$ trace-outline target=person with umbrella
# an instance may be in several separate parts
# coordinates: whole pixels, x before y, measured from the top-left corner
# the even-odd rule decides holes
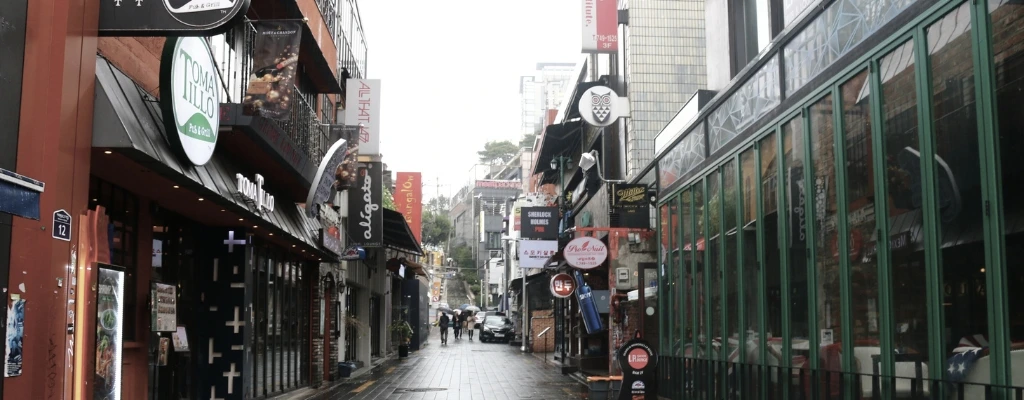
[[[465,319],[464,329],[467,329],[469,334],[469,340],[472,342],[475,329],[474,328],[476,321],[475,313],[467,310],[463,313],[469,315]]]
[[[447,344],[448,332],[448,327],[451,321],[447,313],[443,312],[438,321],[439,331],[440,329],[441,344],[443,345]]]
[[[460,310],[454,310],[455,312],[454,317],[452,322],[453,324],[453,329],[455,338],[458,339],[461,337],[462,324],[463,318]]]

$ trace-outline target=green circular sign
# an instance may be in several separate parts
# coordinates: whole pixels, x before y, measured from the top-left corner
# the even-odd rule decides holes
[[[161,103],[168,132],[167,137],[188,160],[197,166],[205,165],[213,155],[218,136],[221,88],[218,70],[207,42],[201,37],[182,37],[177,39],[169,38],[164,48],[161,69]]]

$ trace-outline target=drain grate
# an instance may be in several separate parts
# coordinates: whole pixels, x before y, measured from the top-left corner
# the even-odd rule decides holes
[[[397,394],[400,393],[418,393],[431,392],[446,391],[448,388],[396,388],[393,393]]]

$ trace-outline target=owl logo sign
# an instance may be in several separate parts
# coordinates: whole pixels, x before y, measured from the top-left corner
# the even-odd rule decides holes
[[[619,98],[613,89],[605,86],[596,86],[589,89],[584,92],[579,103],[579,111],[582,118],[592,126],[601,127],[609,126],[619,118],[627,115]]]

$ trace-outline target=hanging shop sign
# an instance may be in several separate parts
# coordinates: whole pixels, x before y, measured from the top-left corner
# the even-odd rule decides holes
[[[608,253],[607,247],[603,242],[596,238],[592,237],[579,237],[569,242],[565,247],[563,253],[566,260],[571,266],[581,269],[592,269],[598,267],[607,259]]]
[[[352,242],[364,247],[381,247],[383,243],[383,212],[382,203],[383,199],[382,166],[381,162],[369,162],[358,168],[357,173],[357,179],[358,187],[348,191],[349,195],[348,231]]]
[[[320,244],[322,248],[340,256],[343,253],[340,228],[341,220],[340,214],[332,207],[320,207],[319,219],[321,227],[320,230]]]
[[[618,398],[620,400],[633,400],[637,399],[648,400],[657,400],[657,354],[647,341],[641,339],[638,332],[636,337],[628,341],[616,351],[616,358],[622,370],[623,377]]]
[[[606,86],[594,86],[583,93],[580,101],[578,107],[579,112],[582,118],[589,124],[596,127],[605,127],[610,125],[615,122],[618,118],[628,116],[628,103],[625,98],[620,98],[613,89]]]
[[[568,298],[574,291],[575,287],[575,283],[573,279],[569,274],[563,273],[559,273],[552,277],[550,283],[550,287],[552,295],[558,298]]]
[[[271,119],[285,119],[289,117],[291,108],[299,55],[302,30],[301,22],[294,20],[267,20],[254,23],[256,34],[252,63],[253,67],[249,77],[248,87],[242,102],[245,115],[257,115]]]
[[[616,0],[582,0],[582,53],[615,53],[618,49],[618,8]]]
[[[558,250],[558,240],[518,240],[519,267],[524,268],[544,268],[548,259],[555,255]]]
[[[558,238],[559,211],[557,207],[523,207],[521,223],[522,230],[520,234],[522,238],[527,239],[554,240]]]
[[[366,257],[366,253],[364,248],[359,246],[353,246],[347,248],[342,252],[341,256],[341,260],[345,261],[349,261],[364,260]]]
[[[45,183],[14,172],[0,168],[0,212],[6,213],[36,220],[40,220],[40,197],[45,187]]]
[[[214,59],[206,40],[199,37],[183,37],[167,40],[162,55],[160,81],[162,90],[167,92],[160,98],[168,139],[179,156],[183,156],[194,165],[199,166],[206,164],[212,156],[219,136],[221,83]]]
[[[612,220],[610,225],[614,227],[637,228],[650,228],[650,203],[647,194],[647,184],[612,184],[611,193],[611,198]]]
[[[96,288],[96,335],[95,372],[93,390],[95,399],[106,399],[117,400],[121,398],[122,352],[124,283],[125,273],[122,268],[111,265],[99,264]]]
[[[256,182],[254,183],[240,173],[236,175],[236,186],[239,194],[245,198],[253,202],[259,211],[269,213],[273,212],[275,208],[275,197],[267,193],[263,188],[264,178],[259,174],[255,174]]]
[[[575,291],[585,329],[588,334],[594,334],[604,330],[603,325],[599,309],[595,300],[591,289],[584,280],[583,273],[579,270],[574,270],[573,272],[577,287]]]
[[[172,285],[153,282],[151,288],[151,330],[155,332],[173,332],[177,329],[176,312],[176,287]]]
[[[353,141],[352,137],[356,130],[344,125],[330,125],[330,135],[335,142],[328,150],[320,164],[306,198],[306,212],[309,217],[315,217],[318,213],[319,208],[324,204],[333,204],[337,193],[348,189],[354,185],[356,173],[356,157],[358,150],[358,141]]]
[[[402,213],[417,242],[420,243],[422,239],[422,188],[421,184],[422,178],[420,172],[397,172],[396,176],[397,180],[395,202],[398,208],[398,211]]]
[[[377,79],[347,79],[345,88],[346,94],[345,112],[344,117],[347,125],[359,125],[359,154],[366,155],[378,155],[380,151],[380,111],[381,81]]]
[[[183,36],[206,37],[221,33],[232,27],[229,22],[245,15],[249,7],[250,0],[105,0],[100,3],[100,9],[98,31],[99,36]]]

